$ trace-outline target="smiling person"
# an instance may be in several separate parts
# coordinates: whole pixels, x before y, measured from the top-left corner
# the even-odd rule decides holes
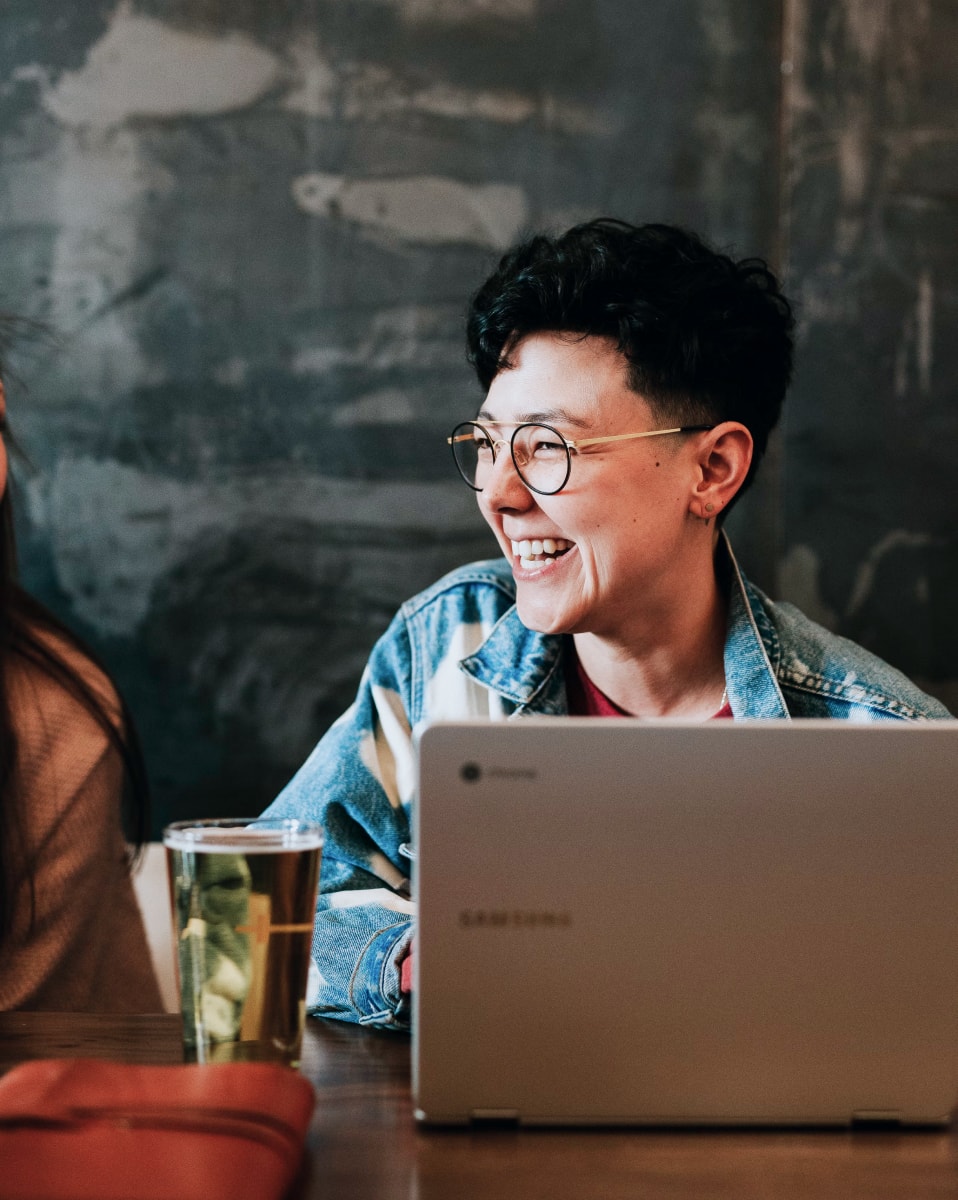
[[[314,1014],[401,1028],[409,1023],[413,931],[406,858],[415,775],[412,731],[421,720],[476,717],[507,719],[529,714],[748,719],[824,717],[865,721],[948,717],[942,706],[877,657],[811,622],[791,605],[774,603],[742,576],[723,531],[724,517],[751,482],[778,417],[791,374],[793,318],[773,274],[760,259],[732,260],[681,229],[603,219],[575,227],[560,238],[536,237],[508,253],[472,300],[467,329],[469,352],[486,399],[449,437],[456,465],[498,541],[504,558],[461,567],[406,603],[372,652],[354,706],[334,725],[269,811],[320,819],[326,832],[310,1003]]]

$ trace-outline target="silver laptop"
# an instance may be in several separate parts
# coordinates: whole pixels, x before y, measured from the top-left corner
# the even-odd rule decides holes
[[[418,912],[413,1047],[414,1108],[420,1122],[554,1124],[945,1124],[958,1098],[958,722],[853,724],[839,721],[682,723],[543,718],[517,721],[437,723],[420,735],[415,884]]]

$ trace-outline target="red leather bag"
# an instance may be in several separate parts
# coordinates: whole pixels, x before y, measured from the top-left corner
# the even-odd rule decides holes
[[[247,1196],[262,1200],[279,1200],[291,1187],[300,1166],[315,1098],[311,1084],[295,1070],[271,1064],[251,1063],[201,1065],[143,1066],[87,1059],[55,1059],[24,1062],[0,1078],[0,1197],[4,1200],[229,1200]]]

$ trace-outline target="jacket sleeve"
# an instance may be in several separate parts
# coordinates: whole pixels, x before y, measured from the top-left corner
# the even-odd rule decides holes
[[[400,993],[400,964],[412,941],[412,907],[407,860],[399,848],[410,840],[409,816],[414,784],[414,757],[410,716],[410,649],[405,624],[400,614],[373,649],[354,704],[331,728],[264,815],[297,817],[321,822],[325,833],[307,1007],[311,1014],[401,1029],[409,1028],[409,999]]]

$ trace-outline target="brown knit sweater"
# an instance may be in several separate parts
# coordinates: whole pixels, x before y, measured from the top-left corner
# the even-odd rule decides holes
[[[33,923],[23,861],[9,861],[11,845],[4,846],[5,867],[15,887],[12,931],[0,944],[0,1009],[119,1012],[159,1012],[162,1004],[132,886],[120,818],[122,763],[109,739],[87,710],[59,684],[38,668],[24,662],[11,671],[8,683],[18,733],[19,821],[27,862],[32,862],[34,883]],[[98,694],[119,723],[116,693],[103,674],[74,648],[50,636],[56,649]]]

